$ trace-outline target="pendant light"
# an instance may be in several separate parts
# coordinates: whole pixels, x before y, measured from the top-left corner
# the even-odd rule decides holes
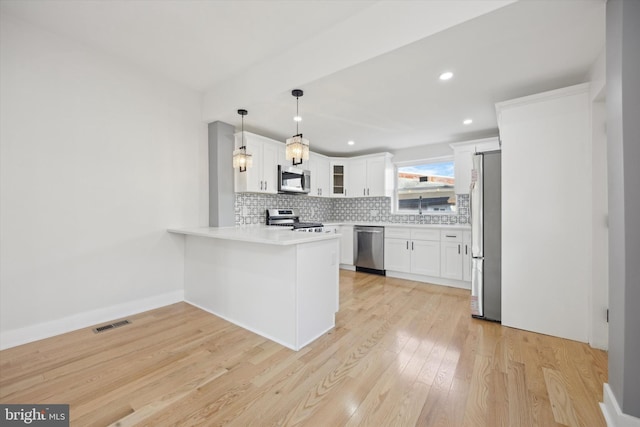
[[[309,140],[304,138],[302,134],[298,130],[298,123],[302,120],[299,114],[298,106],[298,101],[299,97],[303,96],[303,91],[299,89],[294,89],[291,94],[296,97],[296,115],[293,120],[296,121],[296,135],[286,140],[286,160],[292,160],[292,165],[299,165],[305,160],[309,160]]]
[[[246,172],[247,168],[251,168],[253,164],[253,160],[251,154],[247,152],[245,140],[244,129],[244,117],[248,114],[247,110],[240,109],[236,111],[242,118],[242,123],[241,138],[240,147],[233,152],[233,168],[239,168],[239,172]]]

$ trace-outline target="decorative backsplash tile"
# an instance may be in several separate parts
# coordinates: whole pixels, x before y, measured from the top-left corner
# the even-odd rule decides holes
[[[264,224],[266,217],[266,209],[275,208],[293,208],[298,210],[303,221],[334,222],[377,222],[411,224],[435,224],[452,225],[469,223],[469,195],[463,194],[457,195],[458,214],[425,214],[421,215],[391,214],[392,199],[388,197],[344,198],[324,198],[301,195],[246,193],[236,193],[235,200],[235,225]]]
[[[236,193],[235,198],[235,221],[236,225],[260,224],[265,224],[267,209],[281,208],[290,208],[297,209],[303,221],[329,222],[332,218],[333,204],[333,199],[314,197],[302,195],[274,194],[246,193]]]

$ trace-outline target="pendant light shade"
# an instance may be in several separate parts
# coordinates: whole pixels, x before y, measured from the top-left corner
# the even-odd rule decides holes
[[[296,97],[296,115],[293,120],[296,121],[296,135],[286,140],[286,153],[285,151],[286,160],[291,160],[293,165],[299,165],[305,160],[309,160],[309,140],[304,138],[302,134],[298,130],[298,123],[302,120],[299,114],[299,97],[303,96],[303,91],[299,89],[294,89],[291,94]]]
[[[247,152],[245,140],[244,129],[244,116],[248,114],[247,110],[241,109],[237,110],[238,114],[242,116],[242,121],[241,140],[240,147],[233,152],[233,168],[238,168],[240,172],[246,172],[247,168],[251,168],[253,165],[253,159],[251,154]]]

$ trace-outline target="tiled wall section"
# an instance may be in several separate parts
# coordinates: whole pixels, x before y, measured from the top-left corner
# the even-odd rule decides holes
[[[459,213],[454,215],[450,214],[426,214],[420,215],[392,214],[391,209],[392,199],[388,197],[356,198],[350,199],[334,199],[333,216],[333,220],[337,222],[345,221],[346,222],[378,222],[412,224],[446,224],[450,225],[465,224],[469,222],[469,195],[458,195],[457,198],[458,209]]]
[[[236,193],[235,200],[235,221],[236,225],[256,224],[264,224],[266,217],[266,209],[279,208],[293,208],[298,210],[301,218],[304,221],[328,222],[332,219],[333,203],[333,199],[307,196],[303,195],[269,194],[247,193]]]
[[[425,214],[421,215],[391,214],[391,198],[382,197],[335,199],[298,195],[243,193],[237,193],[235,199],[235,225],[256,224],[265,224],[265,210],[271,208],[294,208],[298,210],[303,221],[336,222],[379,222],[413,224],[441,224],[452,225],[469,223],[469,196],[460,194],[457,198],[458,214],[452,215]]]

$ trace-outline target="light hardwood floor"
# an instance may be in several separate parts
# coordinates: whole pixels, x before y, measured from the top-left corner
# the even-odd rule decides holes
[[[340,305],[336,328],[297,353],[184,303],[180,303],[130,317],[133,324],[95,335],[90,328],[0,352],[0,403],[70,403],[71,426],[194,425],[270,426],[275,425],[345,426],[589,426],[605,426],[598,404],[602,399],[602,387],[607,378],[607,354],[585,344],[517,330],[469,318],[469,291],[341,270]]]

